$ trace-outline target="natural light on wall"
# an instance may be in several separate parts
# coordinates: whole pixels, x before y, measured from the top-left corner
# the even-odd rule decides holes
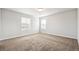
[[[27,30],[31,28],[30,25],[31,27],[31,19],[30,18],[22,17],[21,20],[21,29],[22,31]]]
[[[41,29],[46,29],[46,19],[42,19],[41,22]]]

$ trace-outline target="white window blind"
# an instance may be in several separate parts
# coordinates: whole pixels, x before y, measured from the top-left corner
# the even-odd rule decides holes
[[[31,23],[31,19],[30,18],[22,17],[21,20],[21,27],[22,31],[30,29]]]
[[[41,22],[41,29],[46,29],[46,19],[42,19]]]

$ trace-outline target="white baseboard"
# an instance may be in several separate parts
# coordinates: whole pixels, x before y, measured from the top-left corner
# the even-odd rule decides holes
[[[32,33],[24,34],[20,34],[12,35],[6,36],[2,36],[4,37],[0,39],[0,40],[4,40],[14,38],[24,36],[34,34],[38,33],[36,32]]]
[[[58,36],[68,38],[75,39],[79,40],[76,38],[75,38],[63,35],[54,34],[46,32],[44,33],[48,34]]]

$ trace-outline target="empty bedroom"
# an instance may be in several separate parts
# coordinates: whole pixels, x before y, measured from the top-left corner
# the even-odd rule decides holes
[[[0,51],[77,51],[79,50],[78,45],[79,41],[78,40],[77,33],[78,35],[77,27],[78,23],[77,25],[78,18],[77,20],[78,10],[77,8],[0,8]]]

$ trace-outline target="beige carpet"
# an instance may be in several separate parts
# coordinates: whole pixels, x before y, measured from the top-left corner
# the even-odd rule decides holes
[[[22,37],[14,38],[6,40],[0,41],[0,50],[3,51],[77,51],[78,49],[77,50],[78,45],[77,40],[73,39],[66,38],[52,35],[44,34],[33,34],[35,35],[31,35]]]

